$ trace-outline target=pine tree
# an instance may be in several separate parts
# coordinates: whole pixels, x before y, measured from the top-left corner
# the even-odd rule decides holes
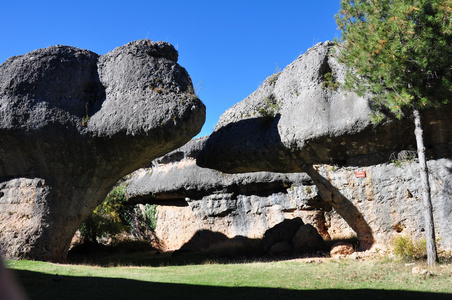
[[[341,49],[338,54],[339,60],[350,67],[345,86],[361,95],[370,95],[375,112],[372,120],[378,123],[384,116],[383,112],[388,111],[399,118],[407,116],[414,120],[422,187],[422,200],[424,211],[428,264],[433,265],[437,259],[433,213],[423,139],[420,110],[431,107],[437,107],[448,102],[452,97],[452,0],[341,0],[341,10],[336,16],[337,23],[342,32]]]

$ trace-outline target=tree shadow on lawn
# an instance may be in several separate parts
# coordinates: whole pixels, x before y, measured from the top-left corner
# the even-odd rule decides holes
[[[191,299],[268,299],[451,299],[451,294],[446,294],[406,291],[367,289],[351,290],[329,289],[307,290],[293,290],[278,288],[240,287],[225,287],[151,282],[117,278],[83,277],[66,276],[59,281],[54,281],[53,275],[23,270],[13,270],[17,278],[24,288],[27,295],[30,299],[107,299]]]

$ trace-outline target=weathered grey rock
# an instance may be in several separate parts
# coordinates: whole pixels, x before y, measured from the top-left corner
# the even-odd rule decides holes
[[[230,239],[238,235],[253,239],[262,239],[266,231],[285,220],[300,217],[304,224],[312,224],[324,240],[366,237],[371,240],[375,248],[383,249],[388,247],[396,235],[407,234],[414,239],[423,238],[424,223],[421,212],[419,189],[418,164],[403,153],[395,153],[393,161],[366,167],[350,166],[324,165],[316,167],[319,175],[328,179],[347,201],[340,213],[321,199],[319,190],[304,173],[286,174],[224,174],[210,169],[200,169],[195,164],[194,157],[204,143],[206,138],[191,141],[182,147],[154,161],[150,168],[136,172],[128,188],[132,201],[140,201],[159,204],[157,226],[155,233],[162,250],[173,250],[179,248],[190,239],[198,230],[206,230],[223,233]],[[442,249],[448,250],[452,249],[452,219],[450,208],[452,204],[452,159],[442,158],[428,161],[432,186],[432,194],[435,212],[436,229]],[[341,216],[351,216],[343,210],[355,212],[360,217],[345,219]],[[355,171],[365,171],[365,177],[356,177]],[[276,186],[280,176],[288,176],[289,181],[283,180]],[[231,186],[226,185],[223,176],[232,182]],[[268,183],[273,178],[274,182],[270,189]],[[247,181],[238,179],[247,177]],[[360,244],[367,242],[363,239]]]
[[[398,120],[388,118],[380,124],[372,124],[369,117],[371,110],[367,99],[336,87],[337,83],[343,83],[346,70],[344,66],[339,64],[332,53],[333,42],[317,44],[284,69],[281,73],[270,76],[255,92],[223,113],[212,134],[197,159],[198,165],[229,173],[259,171],[288,172],[302,172],[302,164],[336,163],[345,164],[371,164],[387,162],[391,151],[416,149],[413,121],[408,119]],[[452,130],[452,123],[448,121],[452,110],[452,104],[441,108],[423,111],[425,141],[426,147],[449,143]],[[328,74],[332,75],[332,80],[328,80]]]
[[[177,64],[177,52],[169,43],[140,40],[118,48],[102,56],[89,51],[67,46],[57,46],[36,50],[21,56],[11,57],[0,66],[0,212],[1,218],[0,242],[2,253],[8,257],[26,257],[36,259],[60,261],[65,258],[72,237],[80,224],[104,198],[115,182],[123,176],[147,164],[154,159],[182,145],[199,132],[205,117],[205,108],[201,101],[194,95],[191,80],[185,69]],[[12,225],[19,218],[29,230]],[[35,207],[32,213],[22,211],[22,207]],[[31,217],[33,225],[25,225],[27,216]]]
[[[425,237],[424,230],[424,222],[422,210],[420,188],[419,167],[417,161],[398,161],[361,168],[357,167],[344,167],[338,168],[323,166],[318,171],[324,177],[329,179],[331,183],[351,204],[361,215],[359,220],[369,228],[376,247],[383,248],[392,242],[393,238],[400,234],[407,234],[414,239],[420,239]],[[429,175],[434,214],[435,228],[440,247],[447,250],[452,249],[452,221],[451,217],[452,197],[452,160],[447,158],[428,161]],[[342,220],[342,224],[336,223],[335,227],[346,235],[347,230],[351,236],[354,231]],[[365,171],[366,178],[356,178],[355,171]]]
[[[351,198],[344,196],[342,191],[313,165],[325,163],[342,166],[368,166],[387,163],[393,152],[416,149],[413,122],[409,117],[399,120],[388,117],[380,124],[372,124],[369,116],[371,112],[368,99],[360,97],[353,93],[343,91],[338,84],[343,82],[346,71],[343,65],[339,64],[332,53],[333,43],[320,43],[309,50],[281,72],[268,78],[254,93],[225,112],[220,118],[214,132],[197,158],[198,165],[230,173],[258,171],[293,172],[307,172],[318,188],[320,197],[331,205],[335,210],[352,228],[359,237],[361,250],[370,248],[375,242],[373,230]],[[422,111],[425,143],[428,155],[436,158],[451,157],[450,150],[452,131],[452,124],[449,120],[452,110],[452,105],[445,105],[438,109],[427,109]]]
[[[230,239],[240,235],[250,239],[261,239],[267,230],[288,218],[303,217],[313,222],[327,238],[327,229],[322,227],[325,222],[316,219],[323,216],[322,207],[326,212],[330,207],[317,196],[317,189],[306,175],[301,173],[291,174],[260,172],[240,174],[226,174],[211,169],[201,168],[196,165],[195,157],[203,146],[207,138],[200,138],[191,141],[180,148],[154,161],[150,167],[135,172],[128,183],[127,192],[130,203],[159,203],[157,227],[154,232],[156,239],[154,246],[164,250],[173,250],[179,248],[200,230],[206,230],[223,233]]]
[[[219,199],[230,195],[234,198],[240,195],[266,195],[275,194],[295,184],[310,183],[310,178],[305,174],[258,172],[242,174],[227,174],[214,170],[200,167],[196,165],[196,157],[205,144],[208,137],[203,137],[191,141],[180,148],[158,159],[154,160],[150,168],[143,169],[135,174],[133,180],[129,182],[127,193],[130,202],[163,203],[168,203],[162,200],[180,200],[185,203],[186,198],[199,199],[205,196],[215,197]],[[229,204],[224,203],[221,205],[217,203],[217,207],[208,214],[213,215],[222,214]]]

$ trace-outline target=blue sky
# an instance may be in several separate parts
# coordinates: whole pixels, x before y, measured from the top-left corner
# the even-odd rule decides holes
[[[186,68],[192,79],[199,96],[207,108],[206,122],[199,136],[207,135],[211,133],[220,116],[224,111],[256,90],[266,77],[284,68],[316,43],[341,37],[333,18],[339,9],[339,0],[280,0],[240,0],[218,1],[196,0],[186,1],[178,0],[140,1],[136,0],[120,1],[109,0],[67,1],[19,1],[3,1],[0,5],[0,64],[10,56],[24,54],[35,49],[47,47],[51,45],[70,45],[104,54],[113,49],[134,40],[147,38],[155,41],[162,40],[172,43],[179,52],[179,64]]]

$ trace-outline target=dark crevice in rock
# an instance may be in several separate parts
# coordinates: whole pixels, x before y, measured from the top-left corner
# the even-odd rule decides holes
[[[320,81],[319,83],[324,82],[326,79],[325,75],[328,74],[332,74],[332,69],[329,63],[329,56],[326,55],[322,61],[319,68],[318,73],[318,77]]]

